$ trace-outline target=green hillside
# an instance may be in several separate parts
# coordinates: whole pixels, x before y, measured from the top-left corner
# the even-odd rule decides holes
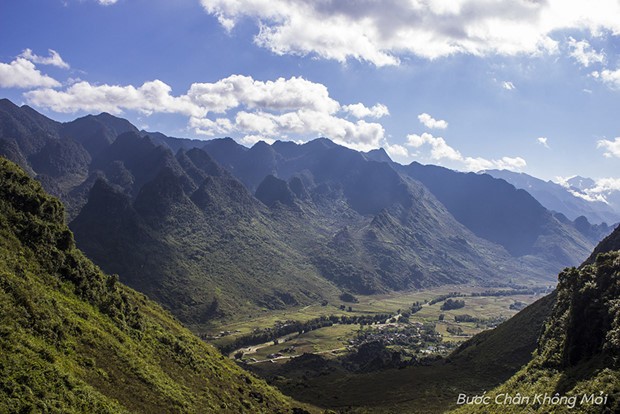
[[[538,412],[566,413],[571,412],[589,413],[616,412],[620,409],[620,377],[618,357],[620,353],[620,251],[600,253],[593,262],[579,269],[571,268],[560,274],[556,302],[539,339],[538,347],[531,361],[511,378],[488,394],[490,404],[466,404],[458,413],[478,412],[491,413],[498,411],[520,413],[527,409],[534,409]],[[518,394],[528,400],[511,400]]]
[[[64,211],[60,202],[44,193],[39,184],[10,162],[0,158],[0,413],[54,412],[71,413],[122,413],[133,412],[156,413],[269,413],[306,412],[292,401],[250,374],[245,372],[187,331],[168,313],[142,295],[120,284],[117,277],[105,275],[75,247],[72,234],[63,223]]]

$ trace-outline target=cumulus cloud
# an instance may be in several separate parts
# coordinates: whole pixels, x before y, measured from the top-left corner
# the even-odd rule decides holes
[[[480,157],[470,157],[464,156],[457,150],[452,147],[441,137],[436,137],[429,133],[424,133],[420,135],[416,134],[411,134],[407,136],[407,145],[414,148],[419,148],[426,146],[430,146],[430,158],[434,161],[448,160],[461,164],[466,171],[477,171],[491,169],[497,169],[520,170],[526,167],[527,163],[522,157],[505,157],[495,160],[491,160]]]
[[[309,81],[301,77],[293,77],[289,79],[279,78],[274,81],[258,81],[249,76],[233,75],[213,83],[193,83],[186,95],[196,104],[206,108],[210,111],[223,113],[230,109],[243,105],[249,108],[260,108],[266,110],[275,110],[279,111],[303,108],[329,113],[334,113],[340,109],[340,104],[329,96],[328,90],[325,85]]]
[[[418,148],[424,145],[430,145],[431,149],[431,158],[435,160],[447,159],[455,161],[460,161],[464,159],[460,152],[449,146],[442,137],[436,137],[429,133],[424,133],[421,135],[413,134],[407,135],[407,145],[414,148]]]
[[[117,3],[118,0],[97,0],[99,4],[106,6],[108,5],[112,5],[116,3]]]
[[[614,178],[609,177],[605,178],[601,178],[596,180],[595,179],[596,185],[589,190],[589,192],[594,193],[605,193],[615,191],[620,191],[620,178]]]
[[[538,137],[537,140],[538,143],[546,148],[550,148],[548,144],[548,138],[546,137]]]
[[[605,151],[603,155],[608,158],[615,157],[620,158],[620,137],[615,137],[614,141],[606,140],[601,140],[597,141],[597,148],[601,148]]]
[[[22,57],[19,57],[9,63],[4,63],[0,62],[0,87],[5,88],[22,88],[26,89],[40,87],[45,87],[50,88],[60,86],[60,82],[48,76],[41,73],[32,62]]]
[[[389,114],[388,108],[381,103],[368,108],[362,104],[342,105],[331,97],[326,86],[300,77],[280,78],[273,81],[260,81],[248,76],[233,75],[212,83],[193,83],[185,94],[174,97],[170,86],[159,80],[149,81],[138,87],[131,85],[95,85],[81,80],[68,86],[63,90],[43,88],[24,93],[28,102],[34,105],[51,109],[57,112],[102,111],[119,114],[126,110],[137,111],[145,114],[158,113],[172,113],[186,115],[189,119],[189,125],[196,133],[208,136],[241,134],[248,143],[260,139],[266,141],[273,138],[286,139],[294,136],[297,140],[325,136],[340,144],[362,150],[377,148],[386,143],[384,128],[381,124],[360,119],[354,122],[346,118],[347,113],[356,117],[379,117]]]
[[[448,127],[448,123],[444,120],[437,120],[435,119],[430,115],[426,113],[421,113],[423,114],[418,115],[418,120],[425,126],[430,129],[445,129]]]
[[[69,69],[69,64],[63,60],[59,53],[54,50],[50,49],[48,51],[50,55],[46,57],[39,56],[33,53],[31,49],[27,48],[18,56],[32,62],[38,64],[46,65],[50,65],[65,69]]]
[[[240,140],[242,144],[244,144],[248,146],[252,146],[258,142],[262,141],[268,144],[272,144],[276,141],[274,139],[265,137],[260,135],[246,135]]]
[[[39,89],[27,92],[24,95],[28,102],[38,106],[45,107],[57,112],[69,113],[78,111],[97,112],[103,111],[118,115],[125,110],[135,110],[147,114],[155,112],[178,113],[194,116],[206,115],[205,110],[195,104],[186,96],[174,97],[170,94],[171,90],[170,86],[159,80],[146,82],[138,88],[131,85],[127,86],[109,85],[93,85],[85,81],[75,83],[64,90],[44,89]]]
[[[591,46],[587,40],[578,41],[571,37],[570,37],[568,41],[568,45],[571,50],[569,54],[572,57],[580,64],[585,67],[589,67],[591,65],[595,63],[605,63],[605,57],[604,53],[595,51]]]
[[[388,144],[387,144],[383,147],[391,158],[396,159],[406,160],[408,159],[410,154],[409,153],[408,149],[404,146],[397,144],[392,145]]]
[[[395,0],[358,2],[331,0],[308,2],[292,0],[200,0],[206,12],[217,17],[221,25],[230,32],[242,18],[254,19],[259,29],[253,41],[277,54],[313,55],[342,62],[350,58],[369,62],[377,66],[398,65],[402,56],[411,55],[431,59],[457,54],[468,54],[477,56],[498,55],[514,56],[520,54],[536,55],[559,52],[558,41],[553,38],[554,32],[566,29],[586,31],[596,35],[606,31],[620,33],[620,3],[610,0],[602,0],[593,5],[587,2],[556,0],[538,1],[488,0],[456,0],[447,2],[442,0],[408,1]]]
[[[189,121],[189,127],[193,129],[195,133],[200,134],[198,135],[213,136],[222,135],[234,130],[232,122],[226,118],[218,118],[214,120],[209,119],[209,118],[191,117]]]
[[[389,111],[387,107],[382,104],[377,104],[369,108],[360,103],[343,106],[343,110],[349,113],[357,118],[367,118],[365,117],[380,118],[389,115]]]
[[[620,90],[620,69],[614,70],[605,69],[601,71],[594,71],[590,74],[595,78],[598,79],[612,89]]]

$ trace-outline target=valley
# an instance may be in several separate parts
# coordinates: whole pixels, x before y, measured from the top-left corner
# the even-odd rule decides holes
[[[333,400],[325,406],[322,399],[336,382],[355,379],[368,382],[372,376],[381,377],[396,369],[400,372],[406,368],[422,375],[425,392],[430,392],[429,386],[439,387],[443,375],[452,375],[461,386],[465,381],[457,372],[445,367],[443,361],[464,342],[480,333],[493,328],[517,314],[520,310],[548,294],[553,287],[542,285],[509,289],[492,288],[483,290],[473,285],[451,285],[424,290],[375,295],[357,295],[354,302],[337,301],[333,304],[320,304],[276,312],[265,310],[263,315],[211,326],[208,330],[203,326],[191,326],[194,332],[228,354],[229,358],[272,383],[296,399],[328,408],[342,408]],[[271,327],[273,334],[268,341],[239,345],[240,340]],[[281,335],[273,327],[284,327],[294,321],[304,323],[292,333]],[[446,310],[441,308],[449,298],[465,301],[463,308]],[[290,384],[306,384],[314,376],[328,381],[311,380],[313,392],[308,394]],[[438,407],[453,403],[450,393],[446,393]],[[401,389],[393,398],[401,404],[405,398]],[[342,389],[339,398],[348,399],[354,397]],[[381,386],[374,394],[378,396],[390,391]],[[348,320],[358,318],[360,323],[341,323],[343,317]],[[366,406],[360,412],[383,412]],[[319,323],[323,319],[333,322],[324,327]],[[444,408],[433,410],[429,405],[428,412],[442,412]],[[364,404],[374,404],[366,399]]]
[[[124,119],[102,114],[60,123],[6,100],[0,100],[0,153],[15,162],[68,207],[54,216],[56,223],[64,218],[70,230],[63,231],[112,279],[157,303],[193,333],[190,339],[211,352],[217,347],[226,370],[249,373],[245,384],[264,381],[275,402],[296,412],[330,409],[345,413],[442,412],[454,408],[457,392],[474,393],[501,385],[529,362],[554,303],[557,271],[580,264],[611,229],[605,224],[592,224],[582,217],[572,220],[543,206],[528,193],[490,175],[459,172],[440,167],[415,163],[405,166],[395,163],[382,151],[358,152],[322,137],[300,145],[291,142],[257,143],[249,149],[228,138],[205,141],[173,138],[140,130]],[[598,245],[594,252],[603,252],[616,246],[616,233]],[[263,391],[244,391],[260,405],[265,402]],[[163,340],[177,352],[193,354],[175,341]],[[238,402],[249,410],[253,403],[242,399]],[[222,387],[235,387],[232,379]]]
[[[620,1],[463,0],[367,1],[233,0],[139,1],[123,0],[0,1],[0,414],[620,414],[620,126],[617,112],[620,85]]]
[[[238,338],[260,329],[269,328],[288,321],[306,322],[324,317],[374,317],[378,315],[389,315],[386,319],[379,321],[384,324],[397,315],[407,312],[410,323],[432,323],[437,325],[444,341],[451,342],[460,342],[486,329],[496,326],[498,321],[506,320],[523,308],[552,290],[552,285],[539,284],[512,290],[503,288],[485,289],[470,285],[448,285],[431,289],[375,295],[355,295],[357,302],[345,302],[334,297],[335,303],[318,304],[278,311],[263,310],[263,315],[249,316],[236,320],[221,322],[216,321],[207,325],[187,325],[197,334],[217,346],[228,346]],[[339,336],[344,343],[355,333],[355,329],[343,328],[343,324],[337,324],[333,327],[326,327],[319,329],[327,342]],[[454,297],[465,300],[464,308],[452,310],[441,310],[444,299],[432,304],[427,303],[442,297]],[[456,323],[453,318],[459,315],[469,315],[482,321]],[[448,332],[447,327],[455,328],[460,327],[464,328],[464,335],[455,335]],[[325,351],[320,338],[316,338],[317,351]],[[412,314],[410,308],[417,302],[421,305],[420,310]],[[519,294],[519,290],[529,290],[529,294]],[[522,306],[514,307],[514,303],[522,303]],[[360,324],[347,324],[359,328]],[[444,319],[439,319],[443,313]],[[351,311],[346,310],[350,305]]]

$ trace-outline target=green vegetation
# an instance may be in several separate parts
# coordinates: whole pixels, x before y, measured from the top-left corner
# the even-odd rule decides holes
[[[223,353],[227,354],[238,348],[260,344],[265,342],[274,341],[283,336],[293,333],[301,334],[336,324],[347,325],[358,325],[383,324],[390,318],[390,314],[360,315],[347,316],[346,315],[340,316],[336,315],[324,316],[304,322],[291,320],[283,322],[278,322],[274,327],[270,328],[255,329],[251,334],[243,336],[237,337],[234,341],[220,347]]]
[[[63,223],[64,211],[60,202],[44,193],[39,184],[10,162],[0,158],[0,413],[48,412],[77,413],[122,413],[135,412],[154,413],[183,412],[264,413],[291,412],[296,404],[260,380],[242,370],[180,325],[172,316],[144,296],[120,284],[117,277],[105,275],[76,249],[71,233]]]
[[[441,305],[440,309],[443,311],[459,309],[465,307],[465,301],[461,300],[458,300],[448,299]]]
[[[360,326],[335,324],[300,334],[296,332],[281,338],[276,345],[272,340],[243,350],[247,367],[295,398],[321,407],[362,413],[443,412],[456,402],[459,388],[469,392],[490,389],[504,381],[530,360],[545,317],[549,315],[552,300],[545,298],[495,329],[486,331],[467,340],[470,336],[498,322],[492,315],[512,316],[516,312],[508,308],[516,299],[530,303],[535,297],[530,295],[507,296],[501,295],[480,296],[481,288],[473,286],[462,287],[462,294],[467,297],[467,308],[445,312],[447,321],[438,322],[441,302],[429,305],[430,300],[453,292],[453,285],[422,291],[398,292],[382,295],[359,295],[353,312],[342,312],[339,316],[350,317],[381,314],[395,316],[401,308],[399,323]],[[276,319],[312,321],[324,313],[337,313],[338,305],[316,305],[274,313],[217,327],[232,333],[216,341],[225,344],[252,332],[257,326],[276,326]],[[415,302],[422,307],[419,313],[409,314],[409,322],[401,320]],[[475,321],[455,322],[456,316],[471,314]],[[431,333],[434,325],[443,342],[437,342],[438,337],[419,334],[425,331]],[[467,336],[452,335],[447,332],[448,328],[460,328]],[[444,359],[435,360],[437,354],[444,355],[456,347],[456,351]],[[361,355],[356,356],[363,343],[376,343],[362,348]]]
[[[620,408],[620,374],[618,360],[620,352],[620,251],[599,254],[593,262],[578,269],[568,269],[560,274],[555,305],[540,337],[538,348],[529,364],[500,386],[488,393],[491,404],[468,404],[457,412],[494,412],[499,408],[496,399],[502,403],[507,395],[513,397],[519,395],[530,399],[513,401],[501,407],[502,412],[521,412],[528,407],[533,407],[538,412],[568,413],[577,410],[581,413],[618,412]],[[552,398],[546,400],[535,397],[546,394]]]

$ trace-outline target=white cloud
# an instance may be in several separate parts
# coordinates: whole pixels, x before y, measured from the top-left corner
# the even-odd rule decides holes
[[[613,178],[609,177],[607,178],[602,178],[595,180],[596,184],[594,188],[589,189],[589,192],[594,193],[604,193],[614,191],[620,191],[620,178]]]
[[[578,41],[571,37],[570,37],[568,41],[568,45],[571,50],[569,54],[573,58],[584,67],[588,67],[592,64],[597,63],[601,63],[601,64],[605,62],[605,57],[604,53],[600,52],[596,52],[591,46],[587,40]]]
[[[606,69],[599,72],[597,71],[592,72],[591,75],[596,79],[598,79],[612,89],[620,90],[620,69],[614,70],[610,70]]]
[[[510,170],[515,171],[519,171],[526,167],[527,165],[526,161],[521,157],[503,157],[497,160],[490,160],[479,157],[474,158],[472,157],[465,157],[464,162],[468,171],[478,171],[490,169]]]
[[[448,145],[443,137],[436,137],[429,133],[424,133],[421,135],[413,134],[407,135],[407,145],[415,148],[419,148],[425,145],[430,145],[431,149],[431,159],[436,160],[447,159],[455,161],[462,161],[464,158],[461,153]]]
[[[26,89],[40,87],[57,87],[61,84],[54,79],[41,73],[32,62],[22,57],[18,57],[13,61],[9,63],[4,63],[0,62],[0,87],[5,88],[22,88]]]
[[[538,137],[537,140],[538,143],[546,148],[550,148],[548,144],[548,138],[546,137]]]
[[[112,5],[116,3],[117,3],[118,0],[97,0],[99,4],[106,6],[108,5]]]
[[[323,112],[334,113],[340,109],[340,104],[330,97],[326,85],[312,82],[300,77],[293,77],[289,79],[279,78],[274,81],[258,81],[249,76],[237,75],[232,75],[214,83],[196,83],[192,84],[187,94],[190,99],[198,105],[209,109],[209,111],[223,113],[230,109],[243,105],[249,108],[260,108],[266,110],[290,110],[302,107]]]
[[[437,120],[435,119],[430,115],[426,113],[421,113],[423,114],[418,115],[418,120],[425,126],[430,129],[445,129],[448,127],[448,123],[444,120]]]
[[[556,176],[553,181],[554,182],[562,186],[562,187],[569,188],[570,186],[571,185],[567,182],[573,177],[570,176],[566,177],[560,176]]]
[[[33,53],[31,49],[27,48],[18,56],[32,62],[38,64],[46,65],[50,65],[65,69],[69,69],[69,64],[65,62],[62,58],[59,53],[54,50],[50,49],[48,51],[50,55],[49,57],[45,57],[39,56]]]
[[[502,83],[502,87],[507,90],[511,91],[517,88],[515,86],[512,81],[503,81]]]
[[[573,189],[568,189],[568,192],[574,196],[580,198],[589,202],[602,202],[608,204],[605,194],[597,193],[591,190],[584,192],[577,191]]]
[[[601,178],[594,180],[594,185],[586,187],[580,189],[576,189],[570,185],[569,181],[576,176],[570,176],[568,177],[556,177],[555,182],[566,188],[573,196],[578,197],[590,202],[602,202],[608,204],[607,196],[615,192],[620,191],[620,178],[613,178],[611,177]]]
[[[595,3],[560,0],[535,1],[494,0],[421,0],[405,1],[397,0],[356,2],[352,1],[329,0],[310,2],[297,0],[201,0],[204,10],[217,17],[224,29],[231,31],[240,20],[248,17],[257,22],[259,29],[254,42],[277,54],[314,55],[343,62],[350,58],[369,62],[377,66],[398,65],[402,56],[411,55],[431,59],[457,54],[468,54],[477,56],[498,55],[514,56],[519,54],[536,55],[559,52],[558,41],[553,38],[554,32],[567,29],[587,31],[596,36],[606,31],[620,34],[620,4],[613,0],[600,0]]]
[[[429,133],[423,133],[422,135],[412,134],[407,136],[407,145],[414,148],[420,148],[427,145],[431,147],[430,156],[431,160],[436,161],[446,160],[456,162],[463,166],[466,171],[477,171],[491,169],[496,169],[521,170],[527,166],[526,161],[520,157],[503,157],[497,160],[491,160],[480,157],[468,157],[464,156],[457,150],[448,145],[444,138],[440,137],[436,137]]]
[[[409,152],[406,147],[397,144],[391,145],[386,143],[383,147],[391,158],[401,159],[404,160],[408,159],[409,155]]]
[[[381,104],[377,104],[369,108],[361,103],[356,103],[358,104],[344,105],[342,109],[357,118],[363,118],[367,117],[380,118],[389,115],[389,110],[385,105]]]
[[[230,120],[226,118],[218,118],[214,120],[207,118],[191,117],[189,121],[189,125],[196,133],[200,135],[213,136],[221,135],[225,134],[234,129],[232,124]]]
[[[386,144],[384,128],[381,124],[360,119],[354,122],[345,118],[347,114],[378,117],[390,113],[384,104],[377,104],[369,108],[360,103],[344,106],[330,97],[326,86],[298,77],[288,79],[280,78],[274,81],[258,81],[249,76],[233,75],[213,83],[193,83],[185,95],[173,96],[170,86],[159,80],[149,81],[138,87],[131,85],[95,85],[82,81],[69,85],[63,91],[47,88],[30,91],[23,94],[28,102],[34,105],[49,108],[57,112],[102,111],[119,114],[126,110],[137,111],[145,114],[158,113],[174,113],[189,116],[189,126],[198,134],[210,136],[223,135],[240,135],[250,137],[248,142],[259,136],[286,139],[292,135],[297,139],[315,138],[321,136],[327,137],[342,145],[366,151]],[[219,114],[215,119],[210,114]]]
[[[276,141],[273,139],[269,138],[259,135],[245,135],[240,141],[241,143],[246,145],[251,146],[257,143],[258,142],[262,141],[268,144],[272,144]]]
[[[68,113],[82,111],[92,112],[105,111],[114,114],[119,114],[126,110],[135,110],[147,114],[155,112],[178,113],[193,116],[206,116],[206,111],[192,102],[187,96],[173,97],[170,93],[172,87],[159,80],[146,82],[138,88],[131,85],[127,86],[109,85],[93,85],[84,81],[78,82],[70,86],[63,91],[51,89],[40,89],[27,92],[24,95],[29,102],[35,105],[49,108],[57,112]]]
[[[615,137],[614,141],[606,140],[601,140],[597,141],[597,148],[601,148],[605,150],[604,156],[608,158],[615,157],[620,158],[620,137]]]

